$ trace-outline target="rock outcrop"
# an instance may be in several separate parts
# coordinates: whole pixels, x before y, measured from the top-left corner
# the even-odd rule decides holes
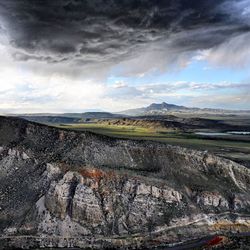
[[[154,142],[113,139],[87,132],[83,133],[68,131],[29,122],[20,119],[0,117],[0,248],[76,247],[109,248],[142,248],[168,244],[209,235],[239,232],[249,232],[250,222],[250,170],[241,165],[205,152],[195,151]]]

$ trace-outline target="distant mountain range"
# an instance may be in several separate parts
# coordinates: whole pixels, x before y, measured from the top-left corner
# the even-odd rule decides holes
[[[62,123],[66,124],[75,123],[79,123],[86,122],[92,119],[109,119],[116,118],[125,117],[125,115],[113,114],[114,113],[104,112],[87,112],[83,113],[64,113],[60,114],[50,113],[41,113],[29,114],[25,114],[13,115],[30,121],[48,124],[50,123],[53,124],[58,124]]]
[[[181,106],[173,104],[169,104],[165,102],[161,102],[163,103],[153,103],[149,106],[135,109],[131,109],[119,112],[119,114],[127,115],[131,116],[152,115],[166,115],[172,112],[176,112],[195,113],[239,113],[237,112],[244,113],[244,112],[249,113],[250,111],[248,110],[241,110],[237,111],[233,110],[218,109],[204,108],[189,107]]]
[[[149,115],[155,114],[166,113],[170,111],[176,110],[177,111],[182,110],[186,110],[189,108],[182,106],[175,105],[173,104],[169,104],[165,102],[163,102],[159,104],[155,103],[153,103],[150,105],[149,106],[135,109],[131,109],[120,112],[118,113],[123,114],[135,116],[140,115]]]
[[[231,110],[218,109],[204,108],[203,109],[190,107],[181,106],[173,104],[169,104],[165,102],[160,103],[153,103],[146,107],[131,109],[115,113],[105,112],[96,112],[70,113],[43,113],[21,114],[13,114],[10,116],[17,116],[33,122],[58,124],[63,123],[75,123],[88,122],[94,119],[106,119],[123,118],[139,116],[153,116],[168,115],[177,113],[208,114],[244,114],[242,113],[250,114],[250,111],[245,110],[245,111],[241,110],[237,111]]]

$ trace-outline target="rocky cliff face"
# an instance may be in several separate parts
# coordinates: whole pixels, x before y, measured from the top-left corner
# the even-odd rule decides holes
[[[217,233],[222,234],[229,232],[248,232],[250,225],[250,195],[248,191],[250,187],[250,170],[231,161],[217,157],[206,152],[195,151],[153,142],[114,139],[90,133],[77,133],[40,125],[19,119],[0,117],[0,248],[26,247],[90,247],[94,248],[127,247],[142,248],[183,241],[192,238],[197,238]]]

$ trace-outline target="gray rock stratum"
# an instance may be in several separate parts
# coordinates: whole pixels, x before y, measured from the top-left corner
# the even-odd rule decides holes
[[[142,248],[168,244],[209,235],[250,231],[250,170],[241,165],[205,152],[195,151],[154,142],[115,139],[87,132],[83,133],[63,130],[14,118],[0,117],[0,248],[78,247],[98,249],[103,248]]]

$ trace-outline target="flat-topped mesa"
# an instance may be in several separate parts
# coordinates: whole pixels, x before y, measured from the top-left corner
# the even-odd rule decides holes
[[[53,247],[64,246],[56,237],[71,237],[73,246],[80,247],[83,242],[87,246],[99,242],[101,237],[108,247],[127,244],[131,246],[142,246],[152,240],[160,242],[174,242],[179,240],[179,235],[183,235],[181,240],[220,232],[224,233],[237,226],[238,231],[248,231],[250,221],[245,216],[250,213],[250,196],[248,191],[250,187],[250,170],[236,163],[205,152],[190,150],[161,143],[146,141],[116,139],[88,132],[78,132],[65,130],[29,122],[21,119],[0,117],[0,192],[1,196],[0,205],[0,233],[2,237],[28,235],[39,238],[46,236],[52,237]],[[30,239],[26,241],[26,246],[40,247],[49,244],[41,240],[39,244]],[[20,247],[19,241],[12,240],[5,246],[10,247]],[[140,238],[141,243],[135,240],[134,233]],[[92,238],[92,243],[85,243],[88,238]],[[126,235],[118,241],[114,238]],[[223,227],[219,226],[221,221]]]

